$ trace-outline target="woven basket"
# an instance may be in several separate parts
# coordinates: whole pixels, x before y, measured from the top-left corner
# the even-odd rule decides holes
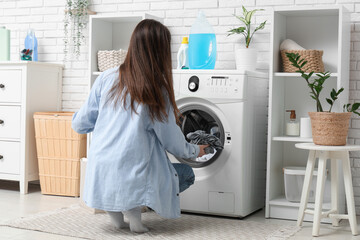
[[[73,112],[36,112],[34,115],[35,133],[39,171],[41,190],[42,194],[60,195],[67,196],[80,196],[80,158],[85,157],[86,155],[86,134],[79,134],[72,130],[71,125]]]
[[[283,66],[283,71],[286,72],[295,72],[299,69],[291,65],[293,64],[291,63],[286,55],[286,53],[297,53],[300,55],[300,59],[306,58],[304,60],[308,61],[303,70],[306,72],[324,72],[324,65],[322,59],[323,51],[321,50],[281,50],[281,55]]]
[[[100,72],[102,72],[108,69],[113,68],[119,66],[124,62],[127,52],[128,51],[120,49],[119,51],[114,50],[110,50],[98,51],[98,55],[97,53],[98,59],[98,68]]]
[[[319,112],[309,112],[310,120],[311,118],[312,134],[314,143],[318,145],[341,146],[346,145],[346,141],[348,133],[349,126],[349,122],[352,112],[339,113]]]

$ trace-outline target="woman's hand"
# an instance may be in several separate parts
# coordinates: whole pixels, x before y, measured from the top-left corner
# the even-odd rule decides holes
[[[199,145],[200,151],[198,157],[201,157],[206,154],[205,152],[205,148],[209,147],[209,145]]]

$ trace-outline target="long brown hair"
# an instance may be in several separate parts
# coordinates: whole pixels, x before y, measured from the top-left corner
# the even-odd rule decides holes
[[[119,81],[115,83],[109,92],[109,99],[113,101],[115,105],[122,102],[124,107],[126,106],[126,97],[130,93],[131,101],[131,111],[137,113],[134,104],[135,102],[148,106],[150,117],[152,121],[156,120],[161,121],[167,120],[168,116],[166,106],[168,97],[170,105],[172,105],[176,119],[178,120],[179,111],[176,105],[173,88],[172,68],[171,57],[171,46],[170,48],[171,35],[167,27],[155,20],[149,19],[144,19],[135,28],[132,34],[127,54],[124,63],[120,66],[119,75]]]

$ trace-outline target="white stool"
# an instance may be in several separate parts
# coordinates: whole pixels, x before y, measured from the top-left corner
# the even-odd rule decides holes
[[[298,218],[297,225],[301,227],[305,213],[314,215],[312,236],[318,236],[319,234],[320,222],[322,218],[332,218],[332,226],[339,226],[339,219],[349,219],[350,227],[353,235],[358,235],[357,227],[355,207],[354,201],[352,180],[349,155],[349,151],[360,151],[360,146],[353,145],[337,146],[328,146],[316,145],[312,143],[299,143],[294,145],[296,148],[309,150],[309,154],[307,164],[301,199]],[[341,160],[342,162],[344,181],[348,213],[349,214],[338,214],[338,177],[336,160]],[[331,210],[326,212],[322,212],[322,208],[324,188],[325,179],[326,163],[327,159],[331,159]],[[310,184],[312,179],[315,162],[316,158],[319,158],[316,190],[315,199],[315,211],[307,209]]]

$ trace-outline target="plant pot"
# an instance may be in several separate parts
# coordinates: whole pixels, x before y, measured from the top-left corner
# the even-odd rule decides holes
[[[238,49],[235,51],[236,69],[239,70],[248,70],[253,71],[256,69],[257,57],[257,49],[247,48],[240,48],[242,49]]]
[[[346,145],[346,141],[348,133],[349,126],[349,122],[352,112],[339,113],[319,112],[309,112],[309,114],[311,121],[312,132],[313,142],[318,145],[341,146]]]

